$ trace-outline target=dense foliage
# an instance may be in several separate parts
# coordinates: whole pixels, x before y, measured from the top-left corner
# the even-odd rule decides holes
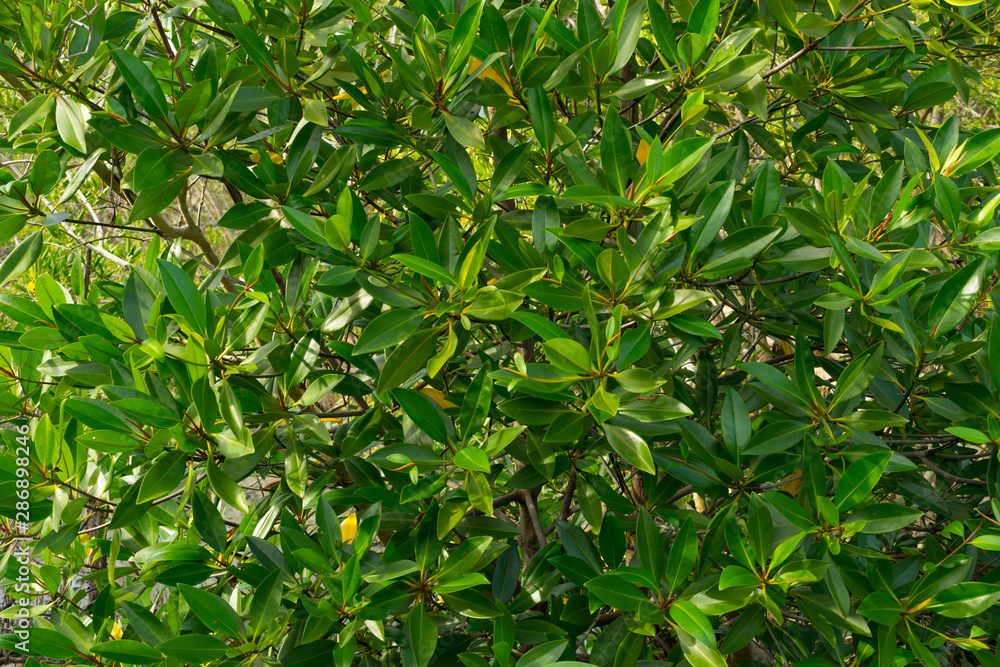
[[[0,192],[0,240],[13,248],[1,263],[0,413],[31,431],[1,430],[0,501],[8,541],[27,531],[34,559],[15,609],[31,609],[30,655],[78,664],[385,665],[873,665],[998,665],[1000,573],[1000,320],[994,311],[1000,254],[997,177],[1000,129],[966,134],[954,117],[935,124],[934,108],[970,94],[979,60],[993,52],[995,5],[967,0],[755,1],[532,1],[204,0],[129,2],[25,0],[0,3],[0,73],[18,102],[9,109]],[[20,563],[11,549],[0,566],[12,591]]]

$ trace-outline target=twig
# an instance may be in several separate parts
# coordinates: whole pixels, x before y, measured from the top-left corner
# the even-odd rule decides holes
[[[919,457],[925,465],[938,475],[952,482],[976,486],[987,487],[987,482],[980,480],[964,478],[949,473],[930,461],[927,455],[925,454]]]
[[[545,534],[540,519],[534,497],[530,492],[524,490],[524,504],[526,507],[530,518],[534,526],[535,533],[539,548],[547,544]]]
[[[577,483],[577,474],[575,468],[571,468],[570,473],[569,480],[567,484],[562,502],[562,508],[559,516],[560,520],[567,520],[571,514],[572,502]]]

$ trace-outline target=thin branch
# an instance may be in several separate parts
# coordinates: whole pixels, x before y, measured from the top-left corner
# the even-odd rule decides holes
[[[987,487],[987,482],[980,480],[964,478],[949,473],[930,461],[929,457],[926,454],[918,458],[929,468],[938,475],[952,482],[976,486]]]

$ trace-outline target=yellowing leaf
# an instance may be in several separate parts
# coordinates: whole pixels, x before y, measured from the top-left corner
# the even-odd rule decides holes
[[[641,163],[645,163],[648,157],[649,152],[650,148],[649,144],[644,140],[640,140],[637,150],[636,156],[638,161]]]
[[[449,408],[458,408],[458,406],[448,400],[444,394],[438,390],[430,386],[426,386],[419,390],[421,392],[436,402],[442,409]]]
[[[357,533],[358,525],[357,516],[355,512],[353,512],[343,520],[341,527],[341,533],[342,541],[346,544],[352,543]]]
[[[351,99],[351,106],[354,108],[358,108],[358,103],[351,98],[350,93],[344,92],[332,97],[333,100],[340,101]],[[366,88],[362,86],[357,89],[362,93],[367,94]]]
[[[499,73],[494,67],[490,66],[477,76],[481,79],[489,79],[497,82],[508,96],[512,105],[522,109],[525,108],[515,96],[509,81]],[[475,58],[470,58],[470,64],[469,73],[471,74],[482,65],[482,61]]]
[[[116,641],[122,639],[123,633],[120,624],[116,621],[111,629],[110,634]]]
[[[780,486],[781,490],[795,497],[802,487],[802,470],[799,469],[783,478],[781,481],[785,483]]]

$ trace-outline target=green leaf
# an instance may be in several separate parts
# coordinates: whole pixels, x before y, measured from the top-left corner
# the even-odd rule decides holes
[[[184,320],[187,325],[197,332],[204,334],[206,330],[206,312],[205,301],[191,277],[181,268],[165,260],[157,259],[158,264],[165,291],[172,307]]]
[[[621,415],[633,420],[646,423],[675,420],[692,414],[691,409],[678,400],[661,394],[657,396],[652,400],[638,400],[621,405],[620,410]]]
[[[184,634],[161,643],[156,646],[157,650],[170,658],[174,658],[181,661],[194,664],[209,664],[224,657],[228,649],[226,644],[212,636],[197,634]]]
[[[886,216],[893,210],[900,193],[904,174],[903,163],[898,162],[887,170],[872,191],[869,216],[873,224],[880,224]]]
[[[631,430],[606,424],[602,426],[604,434],[612,448],[629,463],[643,471],[655,475],[655,468],[649,447],[641,437]]]
[[[416,162],[410,158],[399,158],[383,162],[370,171],[366,175],[358,185],[358,189],[365,192],[387,188],[393,188],[403,182],[418,172]]]
[[[721,643],[720,650],[723,654],[731,654],[746,646],[763,626],[765,611],[761,605],[756,605],[741,612],[740,616],[730,627]]]
[[[22,644],[27,650],[22,649],[17,651],[60,661],[71,660],[76,661],[80,660],[80,650],[70,637],[64,635],[55,630],[44,627],[27,627],[27,636],[24,641],[28,644]],[[14,642],[4,642],[4,649],[15,649]],[[12,633],[1,636],[5,639],[16,637]],[[29,660],[26,664],[32,664]]]
[[[149,148],[140,153],[136,160],[136,166],[133,172],[133,187],[138,193],[151,187],[162,187],[163,183],[170,180],[174,174],[174,153],[170,151],[159,149]]]
[[[650,573],[658,581],[664,576],[664,552],[660,529],[653,518],[645,508],[640,508],[636,536],[636,547],[640,566]]]
[[[567,640],[556,640],[540,644],[528,651],[518,659],[515,667],[549,667],[553,661],[560,657],[566,648],[567,644]]]
[[[438,264],[429,260],[411,255],[401,255],[393,255],[392,258],[398,261],[405,266],[419,274],[446,285],[457,286],[458,284],[454,276],[444,268]]]
[[[721,421],[723,436],[726,444],[741,452],[748,444],[752,435],[752,427],[749,412],[745,403],[736,391],[728,391],[723,404]]]
[[[841,374],[837,381],[836,390],[830,401],[831,409],[840,403],[849,401],[864,393],[874,379],[881,363],[883,351],[883,344],[879,343],[872,352],[863,354],[857,357]]]
[[[612,572],[603,574],[588,581],[585,585],[592,599],[608,605],[615,609],[627,612],[636,612],[642,602],[648,601],[648,597],[634,584],[617,573]]]
[[[138,641],[122,639],[95,644],[90,649],[90,653],[119,663],[142,665],[159,662],[163,660],[161,653],[149,646]]]
[[[954,176],[981,167],[995,158],[1000,152],[1000,128],[992,128],[974,134],[962,147],[959,160],[950,171],[950,175]]]
[[[217,551],[224,552],[228,542],[226,526],[221,514],[208,498],[202,491],[196,489],[191,500],[192,510],[192,519],[195,527],[201,535],[203,540]]]
[[[59,156],[55,152],[47,151],[37,156],[30,170],[29,181],[33,192],[37,195],[42,196],[49,193],[55,186],[61,178],[63,173],[62,162]]]
[[[724,183],[717,184],[705,197],[698,209],[698,219],[692,225],[689,232],[690,242],[689,257],[693,259],[712,244],[731,212],[735,191],[735,181],[730,180]]]
[[[630,180],[633,155],[631,137],[619,115],[613,112],[607,114],[604,121],[600,144],[601,161],[605,175],[613,191],[619,195],[625,195],[626,186]],[[567,192],[565,198],[572,198]]]
[[[985,611],[996,603],[1000,598],[1000,584],[968,581],[955,584],[946,588],[937,594],[933,600],[925,609],[948,618],[970,618]]]
[[[107,150],[103,148],[98,148],[92,152],[85,162],[77,168],[73,176],[64,189],[59,199],[56,203],[57,206],[66,203],[76,195],[80,188],[90,175],[97,162]]]
[[[665,571],[667,588],[672,594],[690,575],[697,560],[699,547],[695,523],[690,520],[685,520],[676,534],[668,554]]]
[[[286,389],[290,389],[300,384],[314,368],[320,352],[320,342],[315,335],[305,335],[298,342],[293,349],[284,378]]]
[[[55,93],[37,95],[20,107],[11,115],[8,127],[8,133],[11,137],[15,137],[30,127],[42,120],[49,117],[55,105]]]
[[[86,139],[86,120],[84,107],[75,100],[58,94],[55,98],[56,102],[56,127],[60,137],[68,145],[81,153],[87,154]]]
[[[111,54],[121,75],[133,97],[149,114],[166,119],[169,108],[165,97],[152,73],[142,61],[133,54],[123,49],[115,47],[111,49]]]
[[[416,606],[408,613],[404,626],[404,630],[409,643],[409,651],[412,656],[412,664],[418,667],[428,667],[438,641],[438,631],[434,622],[421,606]]]
[[[982,285],[983,273],[985,259],[979,259],[956,271],[946,280],[936,294],[928,312],[930,331],[933,336],[949,332],[963,322],[977,302]]]
[[[223,177],[225,169],[222,160],[212,153],[207,152],[201,155],[193,155],[192,158],[193,163],[191,175],[202,175],[208,177],[219,178]]]
[[[715,642],[714,632],[711,623],[702,611],[688,600],[679,600],[670,606],[669,614],[672,620],[679,626],[694,637],[699,643],[714,646]]]
[[[651,29],[658,49],[665,57],[669,63],[674,64],[679,62],[677,47],[677,41],[669,15],[661,6],[648,3],[648,9]]]
[[[873,409],[857,410],[850,415],[843,417],[838,420],[842,425],[851,430],[871,432],[893,427],[904,426],[908,421],[905,417],[888,411]]]
[[[592,371],[589,353],[584,347],[574,340],[567,338],[554,338],[543,343],[542,347],[548,360],[559,369],[577,375],[590,375]]]
[[[393,391],[393,396],[399,403],[404,412],[420,430],[432,437],[435,441],[448,444],[455,442],[455,432],[450,419],[433,399],[423,393],[405,388],[398,388]]]
[[[366,354],[379,351],[398,344],[418,330],[424,317],[423,313],[417,311],[404,309],[394,309],[383,313],[371,321],[358,338],[353,351],[355,355]]]
[[[174,451],[166,454],[155,463],[142,478],[140,491],[137,500],[138,504],[158,499],[173,491],[184,479],[187,459],[183,451]]]
[[[278,568],[270,572],[255,590],[249,609],[249,626],[254,637],[258,636],[280,614],[284,576],[282,570]]]
[[[833,502],[839,511],[843,512],[849,510],[868,497],[872,490],[878,482],[891,457],[891,452],[877,452],[861,458],[848,466],[837,485]]]
[[[421,368],[433,354],[440,330],[433,328],[419,331],[404,341],[387,358],[378,379],[376,394],[382,394],[399,386]]]
[[[555,135],[553,110],[546,91],[542,88],[530,88],[527,95],[527,104],[533,130],[536,138],[545,152],[549,152]]]
[[[130,435],[109,430],[96,430],[77,436],[77,442],[83,444],[89,449],[100,452],[109,453],[125,453],[134,451],[143,447],[143,443]]]
[[[566,189],[561,195],[561,199],[577,201],[607,207],[623,207],[632,208],[636,207],[636,203],[622,196],[615,195],[600,187],[588,185],[575,185]]]
[[[317,219],[307,213],[288,206],[282,206],[281,210],[289,224],[298,232],[310,240],[320,244],[327,244],[327,236],[322,230]]]
[[[210,460],[207,467],[207,471],[209,483],[213,491],[227,504],[245,514],[249,512],[244,492],[242,488],[230,479],[225,474],[214,462]]]
[[[462,311],[467,317],[482,321],[492,322],[506,320],[523,303],[522,295],[488,286],[479,290],[475,299]]]
[[[899,602],[886,592],[882,591],[874,591],[865,598],[858,608],[858,613],[867,618],[883,625],[893,625],[897,622],[902,611]]]
[[[707,278],[732,274],[752,264],[752,260],[762,253],[778,236],[783,231],[779,228],[767,227],[749,227],[735,232],[716,244],[708,259],[697,273]]]
[[[245,636],[244,625],[239,615],[220,597],[203,590],[181,583],[178,588],[193,613],[210,629],[215,632],[220,632],[227,637],[238,638]]]
[[[902,528],[912,523],[924,515],[924,512],[918,509],[892,503],[879,503],[859,508],[852,512],[845,522],[866,521],[864,527],[859,531],[863,534],[883,535]]]
[[[38,231],[22,241],[9,253],[0,265],[0,285],[4,285],[13,279],[19,277],[29,269],[38,259],[41,255],[43,246],[43,239],[42,232]]]
[[[467,60],[472,50],[479,26],[484,6],[484,2],[472,2],[464,8],[456,24],[446,51],[444,61],[444,73],[445,79],[467,65]]]
[[[720,13],[720,4],[719,0],[699,0],[692,11],[688,23],[687,28],[688,32],[698,34],[708,43],[712,40],[716,28],[718,24]]]
[[[157,215],[177,200],[186,181],[186,176],[180,176],[172,180],[157,182],[141,191],[134,202],[128,218],[130,222],[146,219]]]
[[[449,134],[462,145],[472,149],[481,150],[485,150],[485,143],[482,130],[476,123],[460,116],[448,113],[445,113],[444,117]]]
[[[466,470],[472,470],[487,473],[491,471],[489,459],[483,450],[472,447],[467,447],[457,451],[453,459],[456,466]]]

